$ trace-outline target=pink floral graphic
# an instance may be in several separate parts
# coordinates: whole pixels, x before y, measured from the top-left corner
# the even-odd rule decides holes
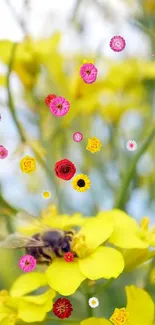
[[[58,98],[55,98],[51,101],[50,106],[50,110],[53,115],[58,116],[63,116],[67,114],[70,109],[70,104],[65,98],[61,97],[56,97]]]
[[[33,256],[29,255],[25,255],[21,257],[19,261],[19,267],[25,272],[30,272],[34,270],[36,266],[36,260]]]
[[[126,148],[130,151],[135,151],[137,149],[137,145],[136,141],[132,140],[129,140],[126,145]]]
[[[80,74],[84,82],[88,84],[91,84],[95,82],[97,78],[97,75],[98,71],[94,64],[90,63],[85,63],[81,66],[80,70]]]
[[[73,139],[75,142],[79,142],[82,141],[83,137],[82,133],[78,132],[75,132],[73,135]]]
[[[126,43],[123,37],[119,36],[115,36],[111,39],[110,44],[110,46],[112,50],[116,52],[120,52],[123,51],[126,45]]]
[[[8,155],[8,150],[2,145],[0,145],[0,159],[5,159]]]

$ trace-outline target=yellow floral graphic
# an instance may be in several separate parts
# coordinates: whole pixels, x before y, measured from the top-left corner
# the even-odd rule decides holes
[[[31,172],[36,171],[36,159],[29,156],[25,156],[24,158],[20,160],[20,168],[23,173],[33,173]]]
[[[87,145],[86,150],[90,151],[92,153],[96,153],[94,152],[100,151],[100,149],[102,145],[99,139],[95,137],[91,137],[93,138],[89,138],[88,141]]]
[[[121,309],[115,308],[114,312],[110,319],[112,323],[116,325],[120,325],[120,324],[122,325],[127,323],[128,318],[129,314],[126,310],[125,308],[119,308]]]

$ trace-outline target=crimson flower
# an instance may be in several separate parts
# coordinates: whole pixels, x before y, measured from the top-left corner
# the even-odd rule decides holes
[[[61,319],[68,318],[70,317],[73,310],[72,307],[72,305],[68,299],[64,298],[58,298],[54,304],[53,305],[53,311],[54,315]]]
[[[74,164],[70,161],[68,159],[64,159],[59,161],[55,164],[55,172],[57,176],[58,177],[64,180],[69,180],[73,177],[76,172],[76,168]]]
[[[64,258],[66,262],[72,262],[74,259],[74,254],[71,252],[66,253],[64,254]]]
[[[58,97],[54,94],[49,94],[45,99],[45,103],[49,108],[51,103],[51,102],[54,98]]]

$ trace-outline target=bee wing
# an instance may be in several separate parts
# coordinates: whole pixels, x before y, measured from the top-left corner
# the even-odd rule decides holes
[[[40,232],[43,228],[44,229],[46,230],[47,226],[46,226],[41,223],[41,219],[40,217],[36,217],[27,213],[28,212],[20,211],[22,212],[18,212],[16,216],[17,225],[19,226],[23,226],[23,225],[27,226],[31,224],[36,226],[36,227],[40,228]]]
[[[28,223],[32,223],[35,222],[39,224],[41,219],[40,217],[37,217],[33,215],[31,215],[28,213],[24,211],[21,211],[17,213],[16,216],[16,221],[20,222],[23,221]]]
[[[4,241],[0,242],[0,248],[10,248],[15,249],[19,248],[34,247],[44,247],[45,245],[42,241],[31,238],[32,237],[23,236],[17,233],[7,236],[9,237]]]

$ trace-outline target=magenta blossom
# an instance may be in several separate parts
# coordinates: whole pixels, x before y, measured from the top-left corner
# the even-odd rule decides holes
[[[32,256],[27,254],[27,255],[22,256],[19,261],[19,267],[25,272],[30,272],[34,270],[36,266],[36,259]]]
[[[61,97],[57,97],[53,99],[50,104],[50,111],[51,111],[53,115],[58,116],[63,116],[67,114],[70,109],[70,104],[65,98]]]
[[[96,80],[98,71],[94,64],[90,63],[85,63],[81,66],[80,70],[80,74],[82,78],[85,83],[90,84],[94,83]]]
[[[119,36],[114,36],[111,40],[109,46],[110,44],[111,49],[116,52],[120,52],[123,51],[126,45],[126,43],[123,37]]]
[[[73,139],[75,142],[79,142],[82,141],[83,137],[82,133],[78,132],[75,132],[73,135]]]
[[[0,159],[5,159],[8,155],[8,150],[2,145],[0,145]]]

